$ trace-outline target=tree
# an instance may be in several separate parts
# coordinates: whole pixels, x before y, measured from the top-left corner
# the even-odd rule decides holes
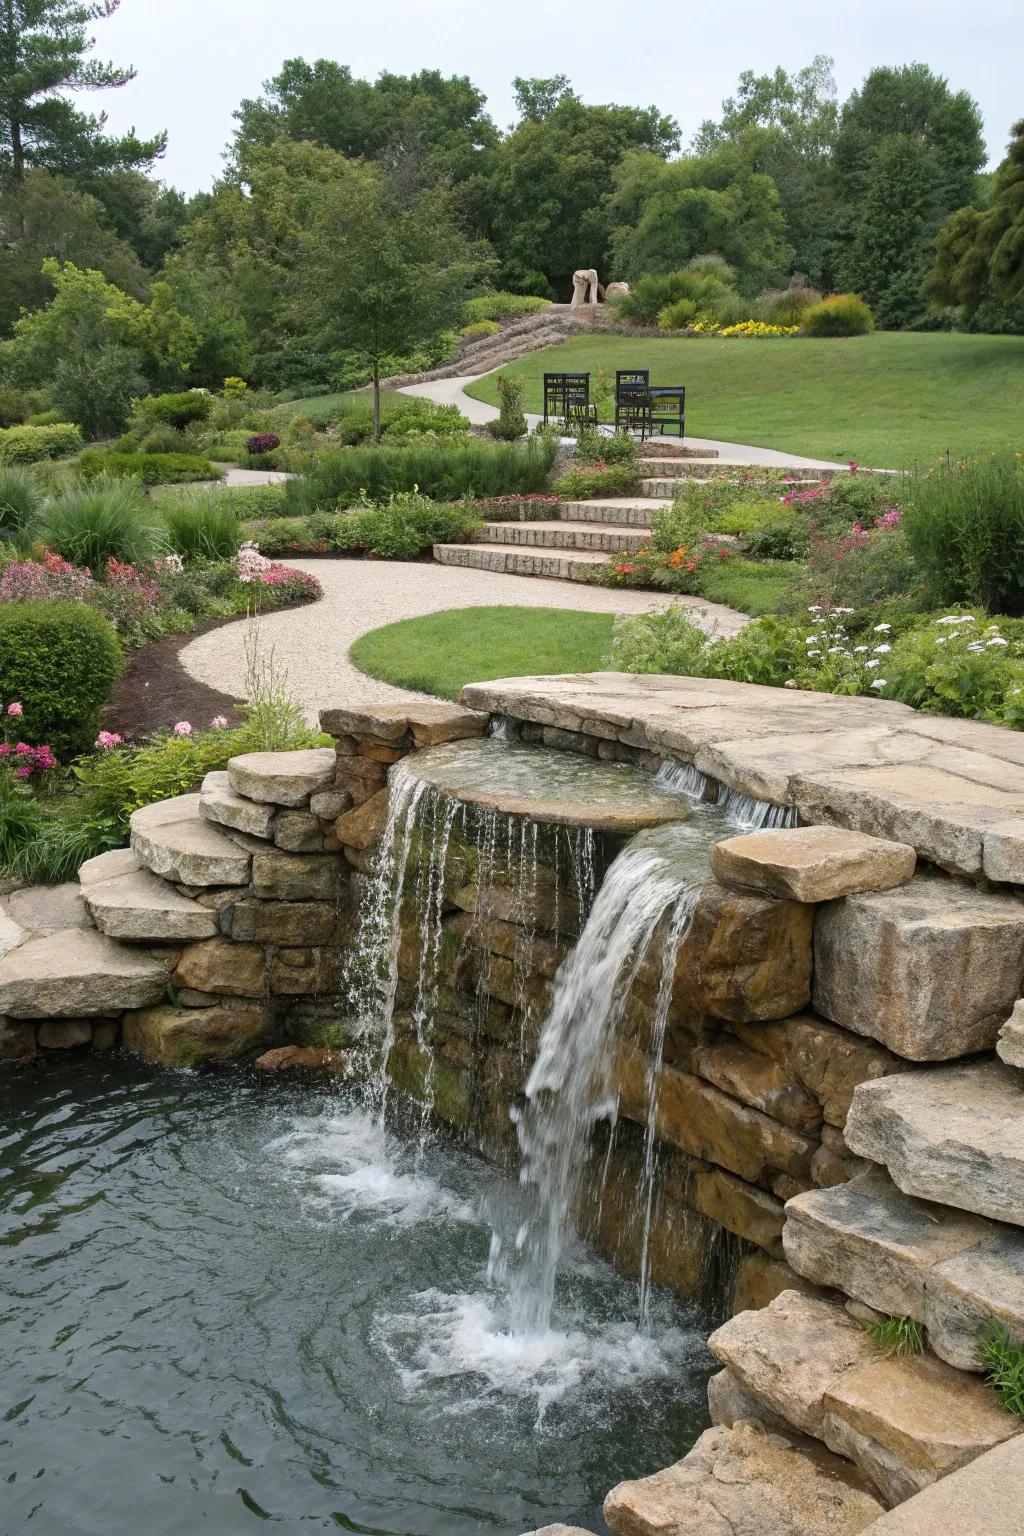
[[[326,189],[300,244],[295,312],[305,330],[320,329],[327,338],[364,356],[372,371],[374,407],[374,440],[380,440],[380,363],[387,354],[421,344],[458,321],[471,288],[478,286],[485,271],[485,252],[466,238],[455,221],[450,193],[433,188],[413,203],[397,202],[378,166],[349,165],[342,177]]]
[[[874,152],[857,230],[840,266],[844,286],[862,295],[869,302],[880,326],[897,327],[913,322],[921,313],[920,289],[928,263],[929,240],[936,218],[933,156],[921,137],[894,133],[885,137]]]
[[[569,295],[572,273],[577,267],[606,269],[613,222],[607,208],[607,193],[614,173],[626,154],[643,149],[660,159],[679,146],[679,125],[653,107],[645,109],[612,105],[589,106],[578,100],[561,76],[552,81],[516,81],[518,98],[525,115],[497,150],[489,191],[491,211],[487,232],[501,261],[503,282],[514,289]]]
[[[741,150],[726,142],[708,154],[666,163],[650,153],[627,156],[619,167],[606,209],[615,226],[610,240],[617,274],[632,282],[647,274],[660,275],[679,270],[698,254],[716,252],[737,270],[741,291],[751,297],[788,270],[791,254],[777,188],[769,176],[752,171]]]
[[[135,78],[135,72],[85,58],[95,45],[87,30],[91,22],[111,16],[119,8],[120,0],[81,4],[68,0],[0,0],[0,166],[20,182],[28,168],[38,167],[69,176],[151,164],[166,148],[166,134],[141,142],[133,131],[119,139],[104,135],[105,116],[94,117],[76,110],[62,93],[75,90],[100,91],[119,88]]]
[[[925,283],[925,295],[936,302],[962,305],[972,315],[990,295],[1006,304],[1024,295],[1024,119],[1013,126],[1008,153],[993,175],[987,208],[964,207],[955,212],[940,231],[936,241],[936,261]]]

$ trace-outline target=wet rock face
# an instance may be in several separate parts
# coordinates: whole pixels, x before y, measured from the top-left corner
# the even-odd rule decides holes
[[[809,1003],[811,988],[813,909],[806,905],[708,884],[702,888],[693,916],[677,952],[672,1003],[689,1013],[703,1013],[719,1019],[741,1022],[777,1020],[799,1011]]]

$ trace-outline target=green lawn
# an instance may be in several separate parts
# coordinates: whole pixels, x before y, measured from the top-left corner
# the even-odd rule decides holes
[[[610,371],[626,367],[650,368],[652,382],[687,386],[687,432],[694,436],[776,448],[797,454],[892,468],[934,459],[949,449],[955,456],[1024,446],[1024,337],[880,332],[866,337],[835,340],[735,340],[589,336],[529,355],[513,365],[526,379],[526,409],[541,411],[544,371]],[[475,397],[498,404],[493,374],[469,389]]]
[[[389,683],[455,700],[464,684],[502,677],[599,670],[606,665],[611,646],[613,615],[533,607],[492,606],[451,610],[390,624],[362,636],[350,649],[350,660],[364,673]]]

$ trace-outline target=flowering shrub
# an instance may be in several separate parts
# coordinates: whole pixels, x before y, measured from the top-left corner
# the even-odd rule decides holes
[[[650,543],[635,552],[627,552],[614,556],[608,564],[595,566],[593,579],[601,585],[631,588],[653,587],[681,594],[696,594],[700,592],[702,577],[709,563],[721,563],[731,558],[730,549],[711,540],[705,540],[691,546],[681,545],[667,552]]]
[[[50,746],[34,747],[23,742],[13,745],[4,741],[0,746],[0,762],[19,779],[27,779],[56,767],[57,760]]]
[[[78,569],[55,553],[49,551],[41,561],[14,561],[4,567],[0,582],[0,602],[20,602],[41,600],[74,601],[89,600],[96,586],[88,568]]]
[[[753,319],[749,319],[740,322],[720,327],[711,322],[696,321],[688,328],[691,333],[697,335],[708,335],[729,338],[735,337],[764,338],[790,337],[798,334],[800,326],[775,324]]]
[[[244,583],[250,583],[261,578],[262,574],[271,568],[272,562],[261,554],[258,546],[252,541],[247,541],[241,545],[234,561],[238,579]]]
[[[263,589],[270,589],[276,594],[278,606],[293,601],[314,600],[322,595],[322,587],[315,577],[296,568],[272,562],[261,554],[257,545],[251,540],[241,546],[234,562],[238,578],[243,583]]]
[[[272,432],[262,432],[249,437],[246,442],[246,449],[250,455],[257,456],[268,454],[272,452],[280,446],[280,437]]]

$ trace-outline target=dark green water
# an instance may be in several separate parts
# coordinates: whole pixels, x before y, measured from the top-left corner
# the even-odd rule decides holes
[[[704,1386],[710,1365],[695,1318],[664,1296],[646,1337],[635,1331],[636,1288],[585,1251],[571,1253],[560,1286],[552,1332],[518,1340],[503,1332],[503,1298],[488,1287],[489,1207],[500,1193],[499,1178],[486,1164],[443,1143],[425,1148],[382,1131],[359,1106],[327,1090],[223,1076],[164,1072],[114,1059],[78,1060],[0,1081],[0,1531],[3,1536],[133,1536],[340,1531],[386,1536],[515,1536],[560,1518],[601,1532],[600,1500],[614,1481],[653,1470],[684,1453],[705,1423]]]

